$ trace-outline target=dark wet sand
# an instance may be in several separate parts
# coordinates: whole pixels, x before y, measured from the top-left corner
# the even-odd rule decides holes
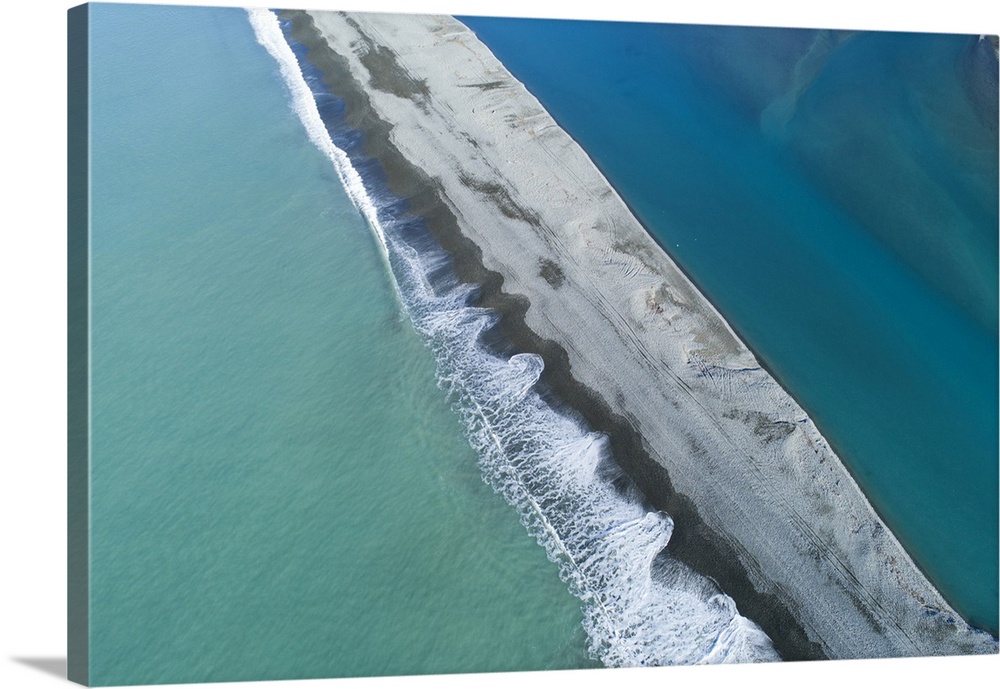
[[[663,389],[677,387],[684,402],[672,402],[681,417],[693,398],[701,420],[679,420],[663,432],[684,437],[664,444],[639,416],[645,390],[629,384],[598,392],[593,381],[601,381],[601,371],[585,382],[575,371],[584,369],[588,359],[577,351],[589,342],[556,325],[546,338],[528,323],[532,303],[576,299],[573,288],[586,296],[579,263],[562,251],[546,252],[527,240],[513,252],[526,264],[507,272],[491,267],[511,261],[511,254],[496,251],[492,261],[484,259],[484,248],[470,236],[469,208],[456,192],[458,184],[507,224],[559,248],[564,227],[555,226],[546,208],[524,202],[522,191],[501,176],[494,179],[457,171],[453,183],[430,175],[395,145],[396,137],[412,134],[401,121],[387,122],[387,105],[373,103],[376,92],[393,95],[420,113],[436,113],[439,99],[452,100],[400,64],[396,52],[364,27],[365,15],[338,18],[360,36],[352,63],[350,50],[335,51],[311,17],[320,13],[289,12],[295,39],[309,48],[308,59],[323,72],[329,89],[345,100],[347,124],[365,134],[366,153],[381,163],[394,194],[407,200],[451,257],[458,279],[480,286],[480,303],[502,314],[497,346],[540,354],[545,362],[543,381],[553,402],[580,415],[592,428],[608,435],[613,457],[642,490],[650,505],[671,515],[676,527],[668,551],[697,571],[715,580],[744,614],[766,631],[785,660],[996,651],[986,639],[940,621],[950,612],[881,523],[809,420],[799,421],[794,404],[758,365],[731,331],[629,214],[634,227],[624,227],[612,213],[616,251],[638,259],[638,268],[628,261],[629,274],[646,269],[661,286],[645,296],[649,310],[638,319],[611,303],[598,304],[629,338],[665,337],[678,322],[689,330],[683,349],[699,382],[718,367],[730,378],[748,371],[746,390],[767,387],[759,398],[726,397],[713,388],[703,395],[672,371]],[[715,462],[721,451],[748,457],[763,483],[801,471],[804,448],[828,465],[810,472],[834,470],[824,485],[843,485],[847,498],[818,496],[819,507],[786,504],[768,493],[740,492],[744,487],[739,466],[724,476],[709,468],[699,482],[690,480],[687,469]],[[718,505],[720,495],[759,503],[742,514],[761,515],[765,528],[741,533],[731,514],[716,509],[707,520],[695,505]],[[490,72],[475,83],[453,87],[486,95],[508,88],[511,76]],[[492,158],[488,143],[459,131],[454,136],[470,155]],[[886,589],[867,591],[870,577],[883,581],[886,573],[900,580],[891,605],[881,605]],[[811,523],[840,508],[850,513],[829,535]],[[781,570],[766,564],[758,553],[776,549]],[[678,445],[687,447],[687,464],[668,460]],[[862,527],[873,536],[854,553],[838,552],[856,547]],[[669,474],[681,471],[689,487],[681,491]],[[918,617],[923,610],[942,611],[923,626]],[[750,450],[733,452],[731,435],[739,443],[746,437]],[[825,627],[823,618],[830,614],[852,617]],[[795,534],[766,529],[767,524],[788,524]],[[899,627],[892,641],[883,634],[887,625]],[[820,613],[803,612],[815,596]],[[626,286],[605,285],[631,299]],[[701,493],[707,475],[718,483]],[[810,538],[804,546],[796,541],[801,532]],[[721,432],[722,441],[701,439]],[[468,105],[463,94],[454,111]],[[826,602],[825,586],[835,593]],[[590,361],[604,361],[597,351]],[[367,81],[354,64],[368,72]],[[581,240],[573,230],[569,240]]]

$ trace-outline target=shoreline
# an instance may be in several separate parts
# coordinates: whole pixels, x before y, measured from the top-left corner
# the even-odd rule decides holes
[[[783,390],[787,389],[779,374],[773,369],[771,365],[751,349],[750,351],[753,355],[761,369],[777,383]],[[815,425],[817,430],[830,449],[833,455],[839,459],[840,455],[837,443],[830,439],[830,434],[822,430],[822,423],[812,416],[807,414],[809,422]],[[739,328],[727,319],[721,309],[713,303],[709,302],[720,318],[738,341],[749,349],[749,346],[745,345],[746,341]],[[935,590],[947,603],[949,607],[953,607],[952,605],[939,590],[933,581],[933,577],[917,562],[910,557],[908,552],[904,546],[903,550],[907,552],[907,556],[911,558],[912,564]],[[681,264],[675,262],[676,268],[692,285],[699,293],[704,294],[703,288],[699,283],[695,276],[691,275]],[[956,611],[956,614],[972,628],[980,632],[992,635],[990,631],[981,627],[973,625],[966,617]],[[669,254],[668,247],[662,244],[658,238],[651,232],[647,231],[650,239],[665,253]],[[642,221],[638,219],[638,215],[626,199],[620,198],[621,202],[636,219],[642,225]],[[876,506],[869,501],[869,505],[883,524],[887,524],[885,516],[880,512]],[[600,166],[595,160],[594,165],[603,176],[604,171],[600,169]],[[845,469],[851,477],[852,481],[857,481],[845,465]],[[669,478],[664,474],[665,485],[669,485]],[[693,561],[683,560],[687,564],[694,566]],[[670,513],[669,509],[665,507],[658,508]],[[653,464],[658,470],[663,467]],[[679,534],[675,534],[674,539],[678,538]],[[697,553],[692,553],[695,557],[697,560]],[[710,575],[714,579],[719,579],[713,575]],[[898,538],[893,534],[894,538]]]
[[[503,276],[483,265],[481,249],[463,234],[453,214],[439,203],[433,182],[388,144],[388,129],[384,122],[360,119],[356,113],[367,111],[367,96],[348,81],[337,78],[338,96],[344,99],[354,127],[365,131],[367,153],[380,162],[386,173],[388,186],[410,204],[409,212],[420,217],[451,259],[452,269],[461,282],[477,285],[478,305],[493,310],[501,316],[496,329],[504,344],[518,351],[536,353],[545,361],[541,379],[554,407],[580,416],[591,429],[608,436],[612,457],[639,488],[651,506],[670,515],[676,525],[667,550],[675,559],[717,582],[721,589],[735,600],[741,613],[763,627],[784,660],[813,660],[826,658],[817,644],[810,642],[792,614],[772,596],[758,595],[732,549],[711,534],[691,502],[673,488],[666,469],[653,461],[643,447],[643,440],[627,420],[615,414],[597,393],[574,379],[566,351],[559,343],[539,337],[524,323],[529,300],[522,295],[503,292]],[[328,77],[335,72],[346,78],[346,66],[334,64],[337,57],[324,52],[305,11],[292,15],[292,36],[309,49],[308,59]]]
[[[995,644],[945,620],[952,612],[886,529],[816,429],[628,210],[581,151],[516,81],[479,52],[481,79],[443,93],[401,66],[397,48],[423,49],[422,40],[466,51],[478,41],[457,21],[411,17],[402,34],[386,40],[388,16],[292,13],[295,38],[310,49],[310,58],[348,105],[348,121],[365,134],[368,153],[383,164],[390,187],[421,216],[451,258],[460,280],[480,285],[481,305],[500,311],[502,332],[519,351],[537,352],[545,361],[543,380],[559,400],[609,437],[615,461],[637,482],[651,504],[671,515],[677,525],[668,552],[716,581],[745,614],[765,630],[784,659],[996,652]],[[442,145],[482,161],[495,176],[462,174],[450,185],[408,162],[426,157],[399,148],[441,143],[405,119],[415,115],[419,122],[443,96],[458,123],[460,107],[508,105],[506,116],[521,116],[516,129],[546,143],[528,159],[551,166],[541,153],[570,159],[567,178],[579,182],[575,198],[563,186],[546,190],[545,201],[564,191],[566,204],[554,207],[525,201],[535,168],[522,172],[522,179],[499,184],[502,143],[457,132]],[[651,382],[619,381],[603,365],[608,343],[581,332],[580,323],[601,323],[601,335],[625,343],[621,360],[661,376]],[[842,501],[787,504],[788,489],[817,479],[848,494]],[[477,217],[515,232],[522,245],[506,247],[483,236],[469,238]],[[622,268],[622,283],[641,282],[641,287],[589,282],[594,255]],[[340,43],[336,52],[318,30],[310,31],[312,14],[323,23],[338,22]],[[749,509],[717,504],[752,482]],[[710,482],[687,479],[679,489],[670,478],[705,463],[700,478],[715,475]],[[844,523],[824,531],[824,507],[848,510]],[[655,419],[672,406],[677,412],[667,431],[655,434]],[[787,554],[794,563],[813,563],[801,574],[781,565]],[[734,398],[761,392],[751,405],[733,406]],[[560,306],[540,306],[547,303],[569,307],[568,319],[554,324]],[[650,386],[663,397],[668,406],[651,405]],[[816,597],[827,614],[802,609]],[[503,118],[483,119],[503,134]],[[489,98],[497,90],[508,92],[503,104]],[[765,517],[761,526],[746,524],[746,517]],[[608,285],[616,301],[601,299]],[[670,363],[658,367],[658,354]],[[679,453],[684,461],[665,459]]]

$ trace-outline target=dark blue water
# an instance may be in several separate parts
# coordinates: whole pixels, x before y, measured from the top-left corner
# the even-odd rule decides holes
[[[657,240],[670,252],[770,369],[812,416],[890,527],[933,582],[968,620],[996,634],[998,593],[997,188],[996,58],[978,37],[866,32],[853,34],[791,30],[477,18],[462,18],[590,155]]]

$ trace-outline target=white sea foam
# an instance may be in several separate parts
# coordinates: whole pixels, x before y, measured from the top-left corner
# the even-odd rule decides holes
[[[532,353],[498,356],[482,344],[481,335],[498,321],[495,312],[469,305],[474,291],[466,285],[434,288],[428,278],[447,258],[440,250],[416,250],[394,232],[394,220],[381,216],[349,158],[333,142],[320,118],[314,97],[273,13],[266,10],[247,10],[258,40],[277,61],[292,96],[292,106],[315,145],[331,159],[345,188],[383,247],[406,312],[436,357],[439,383],[448,391],[479,459],[485,480],[519,511],[522,523],[546,551],[573,592],[582,602],[591,655],[610,666],[766,661],[778,659],[769,638],[754,623],[738,614],[734,602],[709,580],[662,553],[672,535],[673,523],[667,514],[647,511],[640,500],[615,486],[600,467],[607,462],[607,439],[549,405],[535,389],[544,368],[542,358]]]
[[[282,32],[277,16],[270,9],[250,8],[246,10],[258,41],[278,63],[281,74],[291,94],[291,107],[299,118],[313,144],[331,160],[338,175],[351,200],[368,222],[377,236],[384,251],[387,251],[385,238],[375,205],[367,194],[362,179],[350,162],[345,152],[334,144],[321,118],[313,93],[303,77],[298,61]]]

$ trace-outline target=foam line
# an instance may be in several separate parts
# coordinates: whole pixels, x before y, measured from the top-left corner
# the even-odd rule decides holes
[[[481,336],[498,322],[495,312],[472,305],[473,288],[454,282],[432,281],[448,258],[440,249],[414,248],[399,231],[408,219],[383,218],[349,156],[332,142],[300,67],[272,11],[247,10],[259,42],[276,58],[291,95],[291,106],[304,125],[311,141],[332,161],[345,188],[383,246],[402,303],[415,328],[435,355],[439,385],[446,390],[465,427],[467,438],[477,452],[484,479],[518,511],[522,522],[559,568],[560,575],[582,604],[590,654],[610,666],[626,666],[779,660],[768,637],[754,623],[738,614],[734,602],[710,581],[665,554],[674,526],[668,514],[647,511],[634,492],[617,487],[597,469],[608,460],[607,438],[588,429],[581,421],[549,405],[536,389],[544,365],[540,356],[526,352],[502,357],[483,345]]]

